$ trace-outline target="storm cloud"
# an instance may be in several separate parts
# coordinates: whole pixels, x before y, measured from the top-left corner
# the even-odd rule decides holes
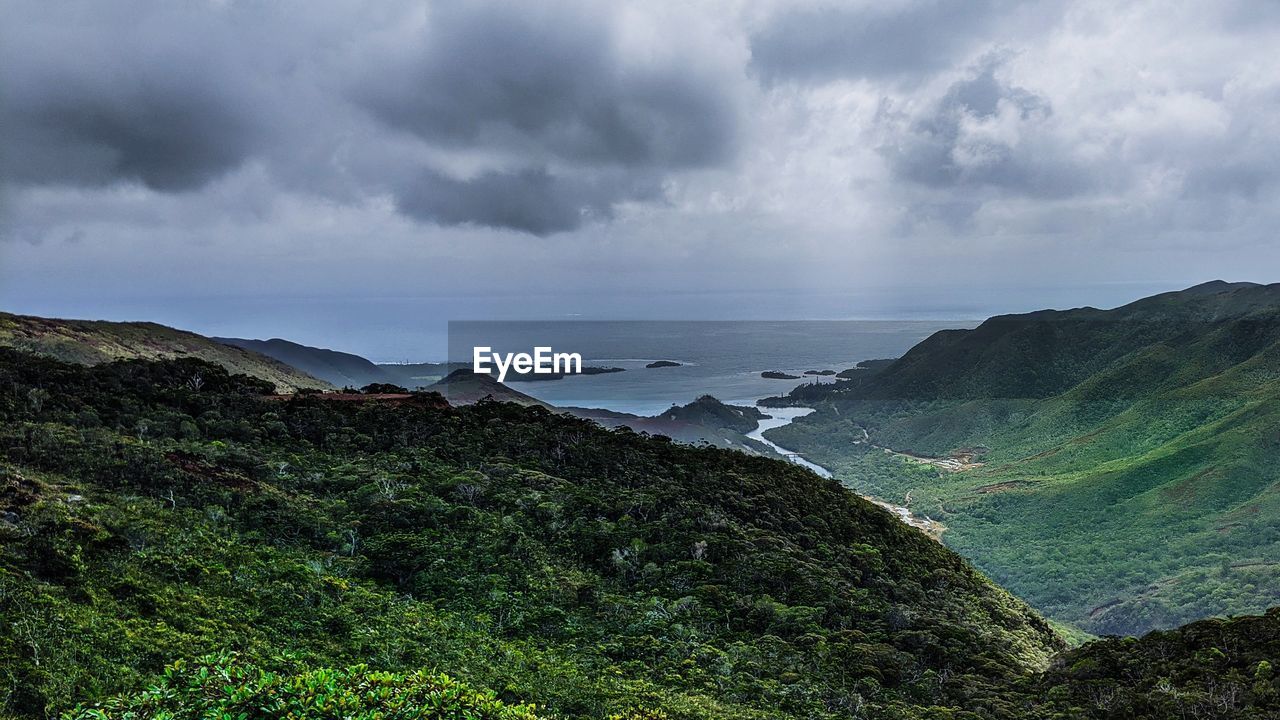
[[[590,220],[606,220],[613,217],[613,205],[619,198],[648,199],[658,196],[659,188],[635,178],[616,180],[555,176],[543,169],[527,169],[512,173],[488,172],[464,181],[430,172],[423,173],[415,182],[400,189],[398,199],[400,209],[410,216],[447,225],[475,224],[484,226],[515,228],[538,236],[571,230]]]
[[[222,293],[226,288],[400,294],[423,292],[597,294],[627,283],[634,296],[769,286],[781,293],[903,281],[932,284],[980,279],[1194,282],[1210,276],[1242,277],[1280,259],[1280,98],[1280,12],[1254,0],[1195,3],[1088,0],[847,0],[588,1],[397,0],[365,5],[337,0],[109,0],[6,0],[0,11],[0,297]]]
[[[21,184],[106,186],[118,181],[135,181],[160,192],[193,190],[240,165],[253,152],[261,134],[250,109],[256,100],[249,85],[235,76],[240,64],[221,47],[211,45],[192,17],[158,8],[154,14],[140,12],[140,8],[46,5],[22,23],[7,22],[0,44],[1,125],[5,133],[2,173],[5,180]]]
[[[575,229],[587,220],[612,217],[612,206],[618,202],[653,198],[657,194],[648,178],[672,171],[718,166],[733,160],[742,116],[734,90],[734,70],[690,48],[668,47],[659,52],[628,51],[619,19],[603,4],[514,4],[495,2],[446,2],[434,5],[420,30],[366,71],[353,94],[357,101],[388,127],[409,133],[423,142],[456,152],[488,154],[499,166],[465,178],[432,171],[415,176],[409,185],[395,188],[400,207],[413,216],[448,224],[473,224],[512,228],[539,235]],[[617,179],[620,168],[637,174],[634,181]]]
[[[379,65],[359,83],[358,98],[382,120],[431,142],[464,147],[485,147],[546,157],[587,166],[614,165],[659,169],[713,165],[726,161],[733,152],[740,111],[724,84],[731,84],[698,54],[690,51],[633,57],[624,49],[617,21],[603,3],[573,5],[556,12],[554,5],[483,2],[445,2],[433,7],[426,23],[411,39],[402,56]]]
[[[135,183],[158,192],[193,192],[250,162],[264,164],[286,191],[312,192],[347,203],[388,192],[408,217],[437,224],[491,226],[542,235],[576,229],[586,221],[611,218],[616,203],[652,199],[664,173],[729,164],[735,158],[742,115],[742,70],[696,44],[654,46],[602,5],[574,2],[523,4],[449,1],[386,7],[379,13],[358,13],[350,6],[229,4],[25,6],[24,22],[2,31],[5,101],[0,116],[7,133],[3,179],[14,186],[106,186]],[[319,13],[326,21],[293,23],[303,13]],[[639,178],[619,178],[620,171],[633,171]]]

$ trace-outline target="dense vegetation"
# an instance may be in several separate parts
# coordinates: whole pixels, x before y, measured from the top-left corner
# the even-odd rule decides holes
[[[1280,602],[1280,493],[1277,486],[1280,438],[1280,286],[1214,283],[1154,297],[1112,311],[1086,309],[993,318],[974,330],[938,332],[889,367],[833,385],[798,388],[791,401],[815,405],[819,411],[769,436],[836,471],[837,477],[861,491],[901,503],[910,494],[912,509],[946,523],[945,541],[1001,583],[1049,615],[1097,633],[1135,633],[1172,626],[1201,617],[1261,611]],[[954,473],[884,452],[884,448],[925,456],[975,456],[985,464]]]
[[[541,408],[495,403],[453,409],[431,392],[389,402],[306,395],[287,401],[268,399],[272,386],[195,360],[112,363],[86,369],[7,350],[0,355],[0,628],[0,716],[90,718],[319,717],[390,718],[846,718],[1273,717],[1279,709],[1274,671],[1280,615],[1199,624],[1139,640],[1105,640],[1058,657],[1045,675],[1034,674],[1062,644],[1035,614],[968,568],[958,557],[845,490],[787,463],[602,429]]]
[[[732,430],[744,434],[755,430],[759,425],[759,420],[765,417],[758,409],[751,407],[728,405],[709,395],[704,395],[683,406],[674,407],[660,415],[661,419],[678,421],[698,425]]]
[[[0,712],[32,718],[102,701],[106,717],[235,717],[249,697],[287,709],[320,697],[357,709],[367,702],[421,702],[451,689],[441,672],[479,690],[456,689],[495,717],[519,717],[521,703],[536,703],[539,717],[652,718],[1023,717],[1031,673],[1062,646],[1043,620],[948,551],[838,485],[787,463],[616,431],[539,408],[495,403],[453,409],[429,392],[404,400],[268,399],[272,386],[195,360],[132,361],[81,367],[5,350],[0,353],[0,623]],[[206,692],[196,687],[209,672],[227,680]],[[234,662],[200,657],[237,652]]]
[[[1141,638],[1110,638],[1064,654],[1038,682],[1045,713],[1064,717],[1111,718],[1214,718],[1259,719],[1280,717],[1280,675],[1275,668],[1280,656],[1280,609],[1273,609],[1264,616],[1204,620],[1170,631],[1153,632]]]
[[[180,660],[167,669],[156,684],[139,693],[115,697],[93,707],[79,707],[65,714],[67,720],[99,720],[110,718],[166,718],[170,720],[202,720],[206,718],[254,718],[260,720],[295,720],[299,718],[336,718],[370,720],[538,720],[533,707],[503,703],[490,692],[478,692],[446,676],[422,672],[404,673],[373,671],[362,665],[343,670],[311,670],[292,675],[266,671],[225,656],[204,658],[192,666]]]

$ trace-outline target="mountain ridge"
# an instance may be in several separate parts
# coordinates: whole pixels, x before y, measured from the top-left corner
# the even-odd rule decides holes
[[[123,322],[45,318],[0,312],[0,346],[11,347],[72,362],[90,365],[122,359],[164,359],[180,357],[195,357],[213,362],[231,371],[250,374],[272,383],[278,390],[290,392],[300,389],[332,389],[332,385],[266,355],[247,349],[228,346],[201,335],[151,322]]]
[[[1001,316],[968,331],[947,331],[931,336],[881,372],[828,386],[798,388],[788,401],[816,406],[819,411],[769,436],[825,465],[843,467],[842,476],[854,487],[898,502],[909,493],[920,510],[948,525],[946,540],[998,580],[1053,616],[1097,633],[1130,633],[1175,625],[1205,615],[1257,612],[1280,602],[1280,540],[1265,524],[1279,512],[1275,471],[1280,456],[1275,427],[1280,424],[1280,285],[1214,282],[1142,299],[1110,310],[1082,309]],[[885,462],[850,440],[865,430],[870,443],[924,457],[942,458],[982,447],[981,462],[955,474]],[[1055,588],[1042,581],[1053,574],[1066,579]],[[1045,546],[1028,553],[1028,541]]]

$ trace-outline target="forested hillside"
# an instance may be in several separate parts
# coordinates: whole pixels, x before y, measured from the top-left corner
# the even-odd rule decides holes
[[[887,717],[908,706],[967,707],[1006,717],[1018,709],[1001,688],[1045,663],[1061,643],[1039,617],[945,549],[839,486],[790,464],[728,451],[687,447],[532,408],[494,402],[450,409],[431,393],[400,402],[262,399],[272,387],[197,361],[125,362],[84,368],[4,350],[0,355],[0,437],[5,453],[0,531],[0,617],[11,632],[0,635],[0,698],[9,712],[30,717],[150,684],[167,663],[233,650],[244,663],[301,677],[317,667],[367,664],[374,670],[446,672],[511,702],[533,702],[557,717],[595,717],[661,710],[671,717],[844,717],[861,708]]]
[[[863,492],[902,502],[909,494],[914,510],[947,524],[946,542],[1042,611],[1096,633],[1138,633],[1210,615],[1255,612],[1280,603],[1280,495],[1277,484],[1280,447],[1280,286],[1212,283],[1158,296],[1112,310],[1081,309],[992,318],[974,330],[937,333],[881,372],[829,386],[798,389],[791,402],[816,405],[820,411],[769,436],[834,469],[842,480]],[[958,472],[887,453],[886,449],[925,458],[955,457],[963,464]]]
[[[79,366],[0,349],[0,628],[0,716],[89,718],[362,717],[459,719],[610,718],[641,720],[716,718],[996,718],[1168,717],[1167,708],[1195,708],[1196,717],[1274,717],[1280,684],[1271,669],[1280,614],[1192,628],[1138,642],[1113,639],[1061,656],[1062,642],[1034,612],[970,568],[960,557],[838,485],[789,463],[616,431],[540,408],[488,402],[453,409],[434,393],[388,396],[303,396],[281,401],[270,384],[192,359]]]

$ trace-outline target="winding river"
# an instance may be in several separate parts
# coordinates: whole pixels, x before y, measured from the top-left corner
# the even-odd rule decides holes
[[[825,478],[832,478],[833,474],[827,469],[802,457],[795,452],[782,447],[764,437],[763,433],[768,430],[787,425],[796,419],[814,412],[814,408],[800,407],[765,407],[757,406],[757,409],[770,417],[760,420],[757,429],[747,434],[747,437],[765,444],[779,454]]]
[[[757,406],[758,410],[771,417],[759,421],[757,429],[747,434],[748,438],[761,442],[791,461],[807,468],[825,478],[832,478],[833,474],[830,470],[806,459],[794,451],[787,449],[764,437],[763,433],[768,430],[786,425],[797,419],[813,412],[813,408],[801,407],[767,407]],[[885,509],[906,524],[921,530],[937,540],[945,528],[939,523],[927,517],[918,517],[913,515],[908,507],[888,503],[873,497],[862,495],[863,498]]]

